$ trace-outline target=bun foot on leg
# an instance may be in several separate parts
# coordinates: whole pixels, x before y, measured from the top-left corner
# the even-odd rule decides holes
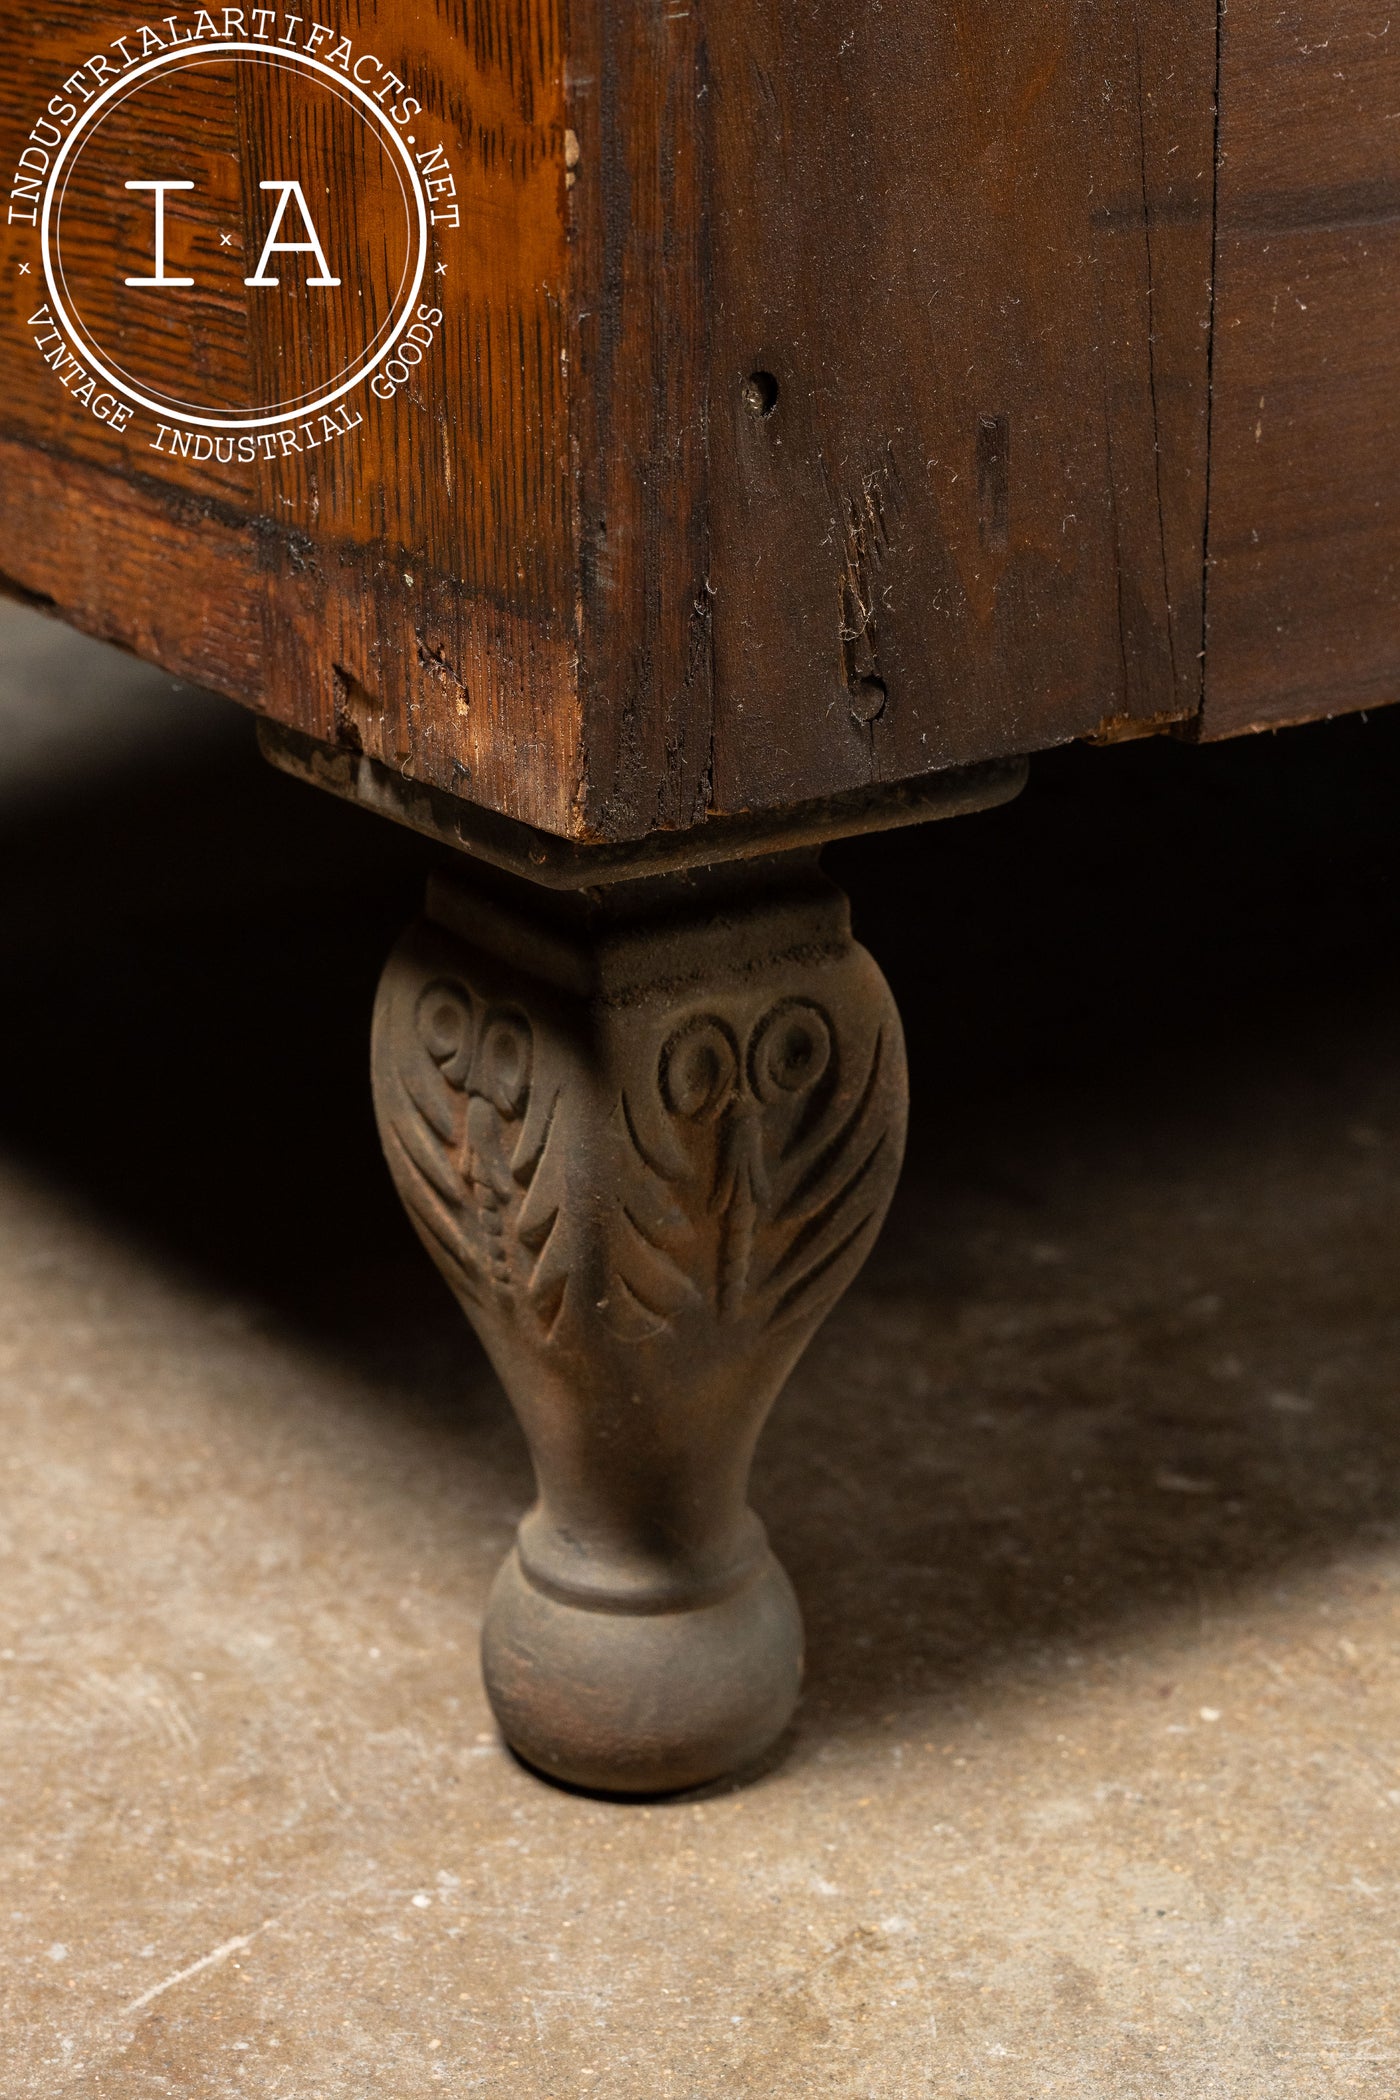
[[[490,1593],[481,1649],[487,1689],[505,1737],[527,1762],[553,1777],[600,1790],[653,1793],[693,1786],[752,1764],[779,1738],[796,1707],[802,1676],[802,1622],[790,1581],[765,1543],[749,1576],[721,1596],[664,1610],[637,1612],[565,1598],[533,1581],[517,1548],[504,1563]]]

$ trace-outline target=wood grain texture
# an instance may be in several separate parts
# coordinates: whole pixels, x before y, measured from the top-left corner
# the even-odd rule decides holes
[[[33,236],[11,225],[0,280],[0,430],[18,464],[0,485],[5,530],[0,572],[98,631],[160,638],[157,654],[312,734],[344,738],[415,777],[555,830],[569,830],[580,761],[575,547],[564,351],[569,292],[562,39],[553,0],[491,0],[427,12],[407,0],[368,0],[335,16],[357,52],[377,52],[418,104],[416,147],[444,146],[461,225],[433,227],[423,296],[444,316],[420,370],[387,401],[362,386],[352,397],[357,426],[337,442],[244,463],[170,456],[77,410],[44,361],[28,319],[42,304]],[[89,183],[64,250],[133,366],[233,401],[309,386],[342,353],[398,262],[371,130],[283,68],[255,78],[210,52],[208,62],[139,101],[126,138],[111,124],[79,168]],[[80,0],[53,0],[33,13],[0,6],[0,141],[10,169],[48,95],[134,21]],[[268,227],[254,174],[291,165],[337,240],[341,287],[307,299],[305,323],[243,284]],[[150,246],[150,199],[127,196],[122,175],[139,160],[165,174],[195,169],[198,194],[170,200],[169,265],[197,278],[183,309],[168,294],[141,312],[108,259]],[[214,626],[228,638],[225,668],[210,660],[203,638]],[[219,277],[221,234],[242,218],[235,253]],[[149,544],[144,562],[125,541],[137,516]],[[80,586],[74,578],[73,535],[86,550]]]
[[[401,101],[371,123],[295,61],[192,51],[71,159],[65,292],[95,340],[175,403],[309,402],[394,315],[408,266],[398,135],[445,181],[458,222],[430,227],[423,362],[383,399],[361,386],[343,429],[241,460],[190,434],[167,445],[80,408],[43,331],[33,229],[7,225],[0,257],[0,575],[76,620],[398,776],[576,841],[622,841],[870,789],[1067,740],[1201,726],[1212,735],[1394,697],[1400,525],[1396,448],[1400,45],[1358,0],[1237,0],[1074,0],[807,2],[798,16],[775,0],[356,0],[315,33],[374,54]],[[22,210],[37,141],[78,121],[79,73],[137,29],[106,0],[0,0],[0,150]],[[342,262],[319,286],[298,261],[277,309],[247,279],[269,233],[258,174],[296,164]],[[195,281],[183,303],[126,288],[152,237],[151,198],[125,188],[136,158],[148,176],[194,167],[196,189],[169,197],[168,266]]]
[[[1220,736],[1400,698],[1400,232],[1400,26],[1360,0],[1294,0],[1287,7],[1232,6],[1223,17],[1219,234],[1212,434],[1205,734]]]
[[[1212,165],[1213,7],[1023,0],[992,10],[968,1],[863,11],[829,0],[805,8],[799,37],[779,0],[714,0],[716,339],[712,513],[717,679],[716,798],[725,807],[755,792],[813,791],[1186,715],[1198,705]],[[778,381],[771,414],[744,406],[743,379],[757,367]]]
[[[711,745],[713,684],[709,619],[707,506],[709,267],[707,182],[708,82],[703,9],[664,0],[576,0],[571,9],[570,120],[581,154],[571,195],[575,249],[574,459],[579,523],[579,608],[586,751],[579,791],[579,820],[589,835],[625,837],[699,822],[713,806]]]
[[[843,0],[815,0],[798,25],[774,0],[679,7],[656,0],[488,0],[474,8],[360,0],[334,27],[392,60],[455,169],[461,228],[433,236],[430,286],[444,316],[429,369],[387,401],[357,395],[365,421],[339,443],[251,463],[144,455],[63,397],[19,309],[30,293],[7,275],[0,332],[1,427],[48,501],[4,497],[27,527],[9,571],[91,626],[118,617],[113,592],[89,576],[135,503],[158,547],[181,530],[206,543],[207,582],[196,550],[135,574],[112,548],[126,627],[161,637],[166,660],[207,659],[208,596],[221,590],[231,668],[218,679],[274,717],[418,780],[569,836],[622,839],[877,784],[1089,733],[1122,734],[1189,715],[1198,704],[1214,29],[1211,0],[1020,1],[998,13],[900,0],[856,16]],[[236,63],[210,51],[112,125],[72,181],[73,269],[100,327],[140,369],[234,400],[305,397],[391,305],[397,259],[392,152],[294,63]],[[257,254],[265,223],[247,175],[298,152],[318,208],[349,227],[343,273],[292,327],[222,254],[232,225],[242,257]],[[82,0],[0,1],[0,132],[13,161],[44,85],[132,25]],[[200,280],[185,305],[133,300],[110,259],[139,250],[150,201],[122,189],[136,136],[169,168],[198,146],[200,194],[170,201],[169,266]],[[87,583],[78,591],[58,539],[81,487]]]
[[[260,595],[255,546],[240,517],[206,499],[173,504],[163,489],[115,479],[89,463],[67,459],[56,474],[52,457],[0,434],[0,484],[4,491],[5,539],[0,558],[0,588],[20,592],[90,633],[184,677],[255,707],[263,696],[263,662],[256,616]],[[213,571],[221,578],[217,592],[208,583]]]

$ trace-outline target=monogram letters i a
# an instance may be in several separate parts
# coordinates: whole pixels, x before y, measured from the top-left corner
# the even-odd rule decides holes
[[[319,275],[308,275],[304,282],[311,288],[338,287],[342,280],[332,273],[299,180],[270,179],[259,182],[260,190],[280,192],[255,273],[242,281],[249,288],[276,288],[281,280],[267,274],[271,257],[279,253],[305,253],[314,255]],[[189,288],[196,282],[192,277],[170,275],[166,269],[165,197],[169,191],[192,191],[196,186],[190,180],[144,179],[125,182],[127,191],[151,191],[154,199],[154,274],[125,277],[126,286],[140,289]],[[308,238],[300,241],[278,240],[289,207],[294,200]]]

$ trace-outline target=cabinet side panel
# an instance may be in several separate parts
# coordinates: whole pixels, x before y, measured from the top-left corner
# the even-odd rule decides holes
[[[184,670],[216,631],[231,636],[227,668],[207,661],[203,675],[280,721],[367,752],[407,775],[561,831],[575,822],[581,741],[577,689],[577,572],[569,467],[564,53],[556,0],[347,1],[321,18],[276,9],[187,10],[149,19],[85,0],[0,1],[0,173],[9,189],[0,245],[0,428],[12,466],[0,482],[6,572],[82,623],[142,642]],[[137,528],[178,559],[144,562],[123,537]],[[83,548],[84,584],[78,591],[69,535]]]
[[[1089,733],[1124,734],[1189,715],[1199,706],[1215,72],[1214,0],[1115,0],[1097,7],[1072,1],[890,0],[878,10],[814,0],[795,25],[782,0],[712,0],[710,34],[715,132],[715,338],[711,478],[717,687],[715,801],[722,809],[882,781]]]
[[[1220,736],[1400,699],[1400,151],[1400,47],[1375,11],[1356,0],[1299,0],[1284,10],[1249,4],[1225,12],[1222,38],[1220,228],[1212,440],[1205,734]]]

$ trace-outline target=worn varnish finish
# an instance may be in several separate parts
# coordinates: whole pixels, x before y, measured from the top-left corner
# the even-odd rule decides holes
[[[1400,114],[1400,23],[1360,0],[1303,0],[1289,7],[1231,7],[1223,18],[1219,245],[1215,347],[1206,730],[1215,736],[1400,698]]]
[[[395,775],[573,839],[624,841],[1087,737],[1200,727],[1215,734],[1391,697],[1396,654],[1393,304],[1400,47],[1358,2],[1217,14],[1216,0],[1012,0],[1009,6],[813,0],[798,19],[774,0],[622,1],[492,0],[427,9],[403,0],[355,0],[332,29],[383,55],[422,109],[416,143],[444,147],[461,225],[432,227],[424,296],[443,316],[421,370],[389,400],[353,396],[364,421],[331,446],[245,465],[169,457],[75,409],[25,326],[42,299],[14,228],[0,251],[0,577],[61,613]],[[170,200],[170,256],[201,279],[168,339],[116,316],[139,355],[235,388],[309,384],[393,281],[392,161],[286,68],[252,81],[212,58],[141,118],[171,168],[197,147],[212,193]],[[137,19],[82,0],[0,1],[0,141],[9,171],[49,93]],[[268,211],[237,177],[291,152],[354,263],[299,321],[242,286]],[[125,194],[120,137],[84,164],[71,253],[99,309],[103,270],[142,239],[150,203]]]

